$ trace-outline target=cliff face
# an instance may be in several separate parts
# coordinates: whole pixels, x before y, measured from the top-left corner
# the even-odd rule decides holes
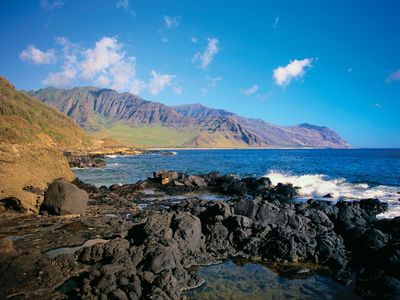
[[[295,126],[279,126],[257,119],[246,118],[225,110],[208,108],[200,104],[186,105],[171,107],[156,102],[146,101],[137,96],[127,93],[118,93],[112,90],[88,87],[70,89],[62,89],[48,88],[37,91],[28,92],[45,103],[74,118],[82,127],[91,132],[101,132],[102,137],[124,137],[122,142],[129,142],[141,146],[166,146],[165,142],[150,141],[142,136],[144,131],[137,128],[147,127],[151,128],[145,134],[158,136],[160,125],[171,134],[178,137],[174,145],[168,144],[168,146],[199,147],[317,147],[344,148],[350,146],[337,134],[328,128],[307,124],[303,124]],[[143,140],[146,144],[141,144]]]
[[[72,118],[65,116],[54,109],[46,106],[36,99],[16,90],[5,78],[0,77],[0,195],[0,199],[14,197],[19,199],[28,211],[37,211],[37,203],[41,203],[43,196],[39,190],[45,189],[48,183],[54,179],[62,177],[68,180],[72,180],[74,176],[65,159],[60,148],[80,147],[84,139],[84,133]]]
[[[120,94],[113,90],[90,87],[84,87],[68,90],[49,88],[43,89],[36,92],[29,91],[31,95],[36,97],[46,104],[56,108],[61,112],[72,117],[83,127],[89,129],[96,129],[99,122],[98,118],[104,118],[108,121],[116,122],[121,121],[131,125],[157,125],[161,124],[174,125],[183,125],[187,120],[172,108],[157,102],[146,101],[134,95],[127,93]]]
[[[174,107],[176,111],[186,117],[194,118],[208,130],[223,132],[227,134],[232,133],[237,136],[240,132],[241,139],[244,143],[250,146],[272,146],[295,147],[317,147],[340,148],[350,147],[339,135],[327,127],[323,127],[307,124],[302,124],[295,126],[277,126],[259,119],[246,118],[222,109],[211,109],[198,104],[193,105],[185,105]]]

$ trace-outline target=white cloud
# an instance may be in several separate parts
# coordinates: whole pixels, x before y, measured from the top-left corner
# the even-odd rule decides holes
[[[174,93],[177,95],[183,94],[182,93],[182,89],[183,91],[182,87],[177,87],[177,86],[173,88]]]
[[[152,70],[150,74],[151,74],[151,79],[148,85],[149,90],[152,95],[156,95],[160,93],[166,87],[170,85],[172,81],[175,77],[174,75],[164,74],[158,73],[157,71],[153,70]]]
[[[129,5],[129,0],[119,0],[120,1],[117,1],[116,6],[117,8],[126,9],[124,10],[128,9]]]
[[[168,16],[164,16],[164,23],[167,28],[171,28],[179,26],[180,22],[180,17],[174,17]]]
[[[206,79],[209,83],[208,85],[209,87],[213,87],[217,86],[218,83],[222,81],[223,78],[221,77],[213,77],[215,78],[209,77],[207,75]]]
[[[64,71],[52,73],[49,74],[47,78],[41,82],[48,86],[63,87],[69,85],[74,78],[76,77],[77,73],[76,69],[68,67],[64,69]]]
[[[201,96],[206,96],[208,92],[206,88],[201,88],[200,92]]]
[[[136,14],[134,10],[130,8],[129,0],[118,0],[116,4],[116,7],[120,9],[122,9],[131,14],[134,16],[136,16]]]
[[[167,43],[170,41],[165,37],[163,37],[159,40],[163,43]]]
[[[80,80],[84,82],[88,82],[103,87],[111,88],[120,91],[128,91],[137,94],[145,87],[144,82],[136,78],[136,57],[128,57],[122,50],[122,44],[118,43],[117,38],[104,37],[97,41],[94,48],[82,49],[76,44],[71,43],[64,37],[56,38],[56,43],[62,47],[63,57],[64,62],[59,72],[51,72],[43,82],[45,85],[58,86],[66,86],[75,80]]]
[[[84,53],[85,60],[81,64],[82,73],[82,77],[86,80],[92,79],[100,72],[105,72],[110,67],[118,63],[123,59],[124,55],[120,50],[121,46],[115,38],[103,37],[96,43],[95,48],[91,49],[87,49]]]
[[[258,85],[254,85],[249,88],[247,89],[241,89],[241,93],[246,96],[249,96],[257,92],[259,88],[259,86]]]
[[[110,83],[106,85],[111,87],[112,89],[119,90],[129,90],[136,93],[136,85],[132,83],[135,82],[136,72],[136,58],[130,57],[125,60],[120,61],[111,67],[108,72]]]
[[[196,37],[192,36],[194,37],[191,37],[191,42],[193,43],[197,43],[197,41],[198,41]]]
[[[258,94],[256,95],[257,99],[261,100],[262,101],[267,99],[273,94],[271,93],[273,92],[269,91],[266,93],[262,94]]]
[[[306,58],[302,60],[294,60],[292,61],[287,65],[283,67],[281,66],[273,70],[273,77],[275,81],[276,84],[280,86],[285,86],[289,84],[293,79],[302,77],[305,73],[305,68],[310,67],[313,60],[312,58]]]
[[[77,53],[79,50],[79,46],[70,42],[67,38],[63,37],[56,38],[56,43],[62,47],[63,59],[64,61],[62,66],[62,70],[58,72],[53,72],[49,74],[47,78],[42,81],[45,85],[60,87],[67,86],[74,79],[75,79],[78,73],[78,66],[77,68],[78,60]]]
[[[272,27],[275,29],[276,29],[280,21],[280,18],[277,16],[275,19]]]
[[[62,0],[53,0],[55,1],[47,0],[41,0],[40,5],[41,9],[48,11],[62,7],[64,5],[64,1]]]
[[[392,73],[386,78],[386,82],[389,83],[391,83],[395,81],[399,81],[400,79],[400,69],[398,69],[398,70]]]
[[[376,103],[375,102],[374,107],[380,109],[378,108],[382,108],[382,105],[380,103]]]
[[[172,85],[171,84],[176,75],[162,74],[154,70],[150,74],[151,76],[148,83],[139,79],[136,73],[136,58],[132,56],[128,56],[123,50],[123,44],[119,43],[117,39],[112,37],[104,37],[97,41],[93,48],[82,48],[77,44],[71,43],[66,37],[60,37],[56,39],[56,44],[62,47],[61,50],[63,62],[59,71],[49,73],[42,83],[48,86],[64,87],[76,83],[80,84],[87,83],[102,87],[114,89],[121,92],[129,92],[137,94],[144,90],[148,91],[153,95],[157,95],[167,87]],[[182,92],[182,87],[174,87],[173,91],[177,94]]]
[[[197,61],[200,61],[200,66],[202,69],[206,69],[213,60],[215,55],[219,52],[219,50],[218,46],[219,40],[215,38],[209,38],[207,47],[203,53],[198,52],[193,56],[192,61],[193,63]]]
[[[54,49],[50,49],[44,52],[32,45],[31,45],[21,52],[19,56],[22,61],[28,62],[39,65],[42,64],[52,64],[56,62],[57,58],[56,59],[56,54]]]
[[[349,67],[347,70],[348,73],[352,73],[353,69],[352,67]]]
[[[83,55],[84,59],[79,65],[82,79],[84,80],[93,82],[98,85],[111,88],[120,91],[127,91],[138,94],[145,85],[142,81],[136,78],[136,57],[126,57],[126,53],[122,51],[123,44],[118,43],[117,38],[103,37],[96,44],[94,48],[84,50]]]

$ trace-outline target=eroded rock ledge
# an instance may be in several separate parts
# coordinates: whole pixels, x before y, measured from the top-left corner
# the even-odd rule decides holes
[[[325,202],[310,200],[304,203],[297,203],[291,200],[296,194],[296,188],[289,185],[272,186],[267,178],[239,178],[232,176],[222,176],[216,173],[194,176],[168,171],[154,173],[154,178],[135,184],[97,188],[79,181],[74,183],[89,193],[91,199],[86,214],[70,219],[58,217],[37,217],[29,221],[18,219],[18,227],[29,223],[36,229],[43,227],[38,249],[30,250],[24,247],[24,239],[13,242],[20,255],[7,257],[0,263],[0,297],[14,295],[18,298],[67,298],[102,299],[106,296],[112,299],[179,299],[184,297],[183,290],[199,286],[203,282],[191,267],[197,265],[212,264],[233,256],[279,263],[313,263],[344,284],[350,284],[354,278],[357,293],[366,298],[375,297],[397,298],[400,291],[400,218],[389,220],[377,220],[374,215],[388,208],[377,199],[368,199],[357,202],[340,202],[335,205]],[[151,187],[156,194],[183,195],[188,198],[179,203],[166,205],[165,201],[158,202],[151,208],[140,211],[135,203],[141,203],[145,197],[144,191]],[[81,245],[85,240],[102,237],[103,242],[79,249],[74,254],[62,254],[51,258],[45,253],[52,248]],[[232,195],[229,201],[210,201],[202,200],[194,194],[200,192],[216,192]],[[27,227],[24,233],[35,232]],[[73,222],[82,224],[77,229]],[[4,236],[5,227],[1,225]]]

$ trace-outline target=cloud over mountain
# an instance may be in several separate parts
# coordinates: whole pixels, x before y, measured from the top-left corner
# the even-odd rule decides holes
[[[209,38],[208,40],[208,44],[204,52],[198,52],[193,56],[192,61],[194,63],[198,61],[200,62],[200,66],[202,69],[206,69],[210,65],[213,60],[215,55],[219,52],[218,43],[219,45],[219,40],[215,38]]]
[[[296,59],[292,61],[287,65],[285,66],[281,66],[273,70],[273,77],[275,81],[276,84],[280,86],[285,86],[289,84],[292,80],[304,76],[306,68],[312,67],[311,66],[313,59],[311,58],[306,58],[302,60],[299,60]]]
[[[19,58],[23,61],[28,62],[39,65],[42,64],[52,64],[56,62],[56,54],[54,49],[50,49],[46,51],[42,51],[34,46],[35,45],[29,45],[26,49],[21,52]]]

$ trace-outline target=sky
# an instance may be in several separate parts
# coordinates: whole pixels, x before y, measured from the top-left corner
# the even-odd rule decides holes
[[[20,90],[38,89],[50,86],[66,88],[90,85],[134,93],[147,100],[157,101],[169,105],[200,103],[210,107],[226,109],[246,117],[259,118],[278,125],[291,125],[306,123],[330,127],[354,147],[400,147],[400,1],[338,0],[222,1],[90,0],[0,0],[0,33],[2,37],[0,61],[0,74],[9,80]]]

